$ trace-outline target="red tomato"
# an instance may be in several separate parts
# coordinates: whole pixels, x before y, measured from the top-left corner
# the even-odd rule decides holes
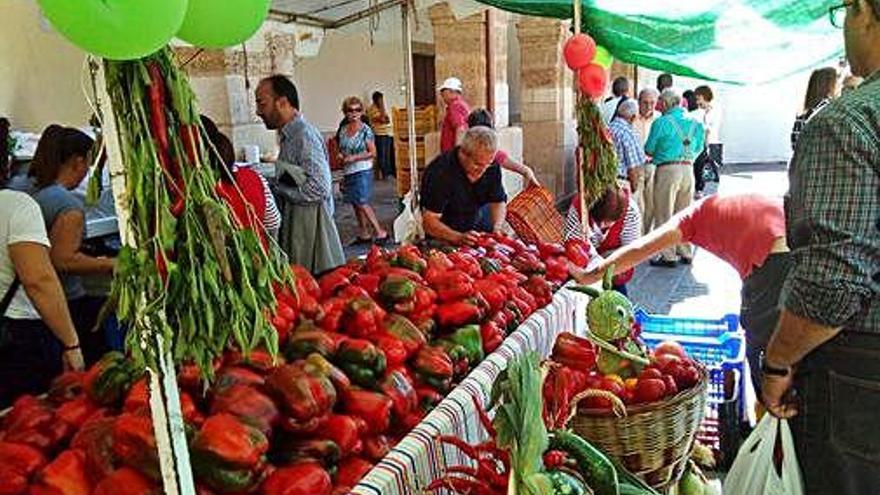
[[[669,396],[675,395],[678,391],[678,387],[673,377],[669,375],[663,375],[662,378],[664,382],[666,389],[666,395]]]
[[[608,378],[603,378],[600,385],[601,389],[611,392],[617,396],[622,397],[624,390],[622,380],[618,381],[614,379]]]
[[[680,356],[673,354],[659,354],[659,355],[655,353],[653,360],[653,363],[656,367],[666,373],[671,365],[683,362],[682,358]]]
[[[639,379],[657,379],[662,378],[663,375],[660,370],[652,367],[646,367],[639,376]]]
[[[693,386],[700,380],[700,373],[695,366],[687,364],[679,363],[674,365],[670,366],[668,372],[674,379],[679,390],[683,390]]]
[[[677,341],[668,340],[660,343],[654,350],[655,356],[670,354],[675,355],[683,359],[687,359],[687,355],[683,347]]]
[[[663,398],[666,392],[664,381],[662,379],[652,378],[639,380],[634,391],[634,397],[637,402],[653,402]]]

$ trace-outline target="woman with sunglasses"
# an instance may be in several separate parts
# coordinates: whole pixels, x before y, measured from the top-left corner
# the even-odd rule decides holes
[[[364,244],[372,242],[383,243],[388,240],[388,232],[382,228],[371,205],[373,178],[373,161],[376,155],[375,139],[371,129],[362,119],[364,108],[362,101],[357,96],[350,96],[343,100],[342,108],[345,118],[336,135],[339,152],[338,159],[344,166],[344,176],[342,186],[344,201],[352,205],[361,232],[355,240],[353,244]],[[375,237],[371,235],[371,230],[375,233]]]

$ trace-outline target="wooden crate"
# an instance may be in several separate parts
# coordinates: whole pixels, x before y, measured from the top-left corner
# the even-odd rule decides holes
[[[397,192],[399,197],[402,197],[409,192],[410,188],[411,175],[409,168],[404,169],[398,169],[396,174],[397,184]],[[418,179],[420,183],[427,167],[418,167],[419,175]]]
[[[423,136],[428,133],[437,131],[437,111],[435,105],[421,107],[417,107],[415,111],[415,132],[416,136]],[[408,118],[407,109],[394,107],[392,110],[392,117],[395,139],[400,139],[404,140],[408,139]]]
[[[395,151],[396,169],[409,169],[409,142],[395,139]],[[423,139],[418,139],[416,142],[416,161],[419,167],[423,167],[425,164],[425,144]]]

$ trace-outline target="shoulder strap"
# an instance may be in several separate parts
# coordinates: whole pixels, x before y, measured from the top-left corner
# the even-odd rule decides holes
[[[17,275],[16,275],[13,281],[7,290],[3,297],[2,301],[0,301],[0,317],[4,317],[7,310],[10,305],[12,300],[20,285],[20,280]]]

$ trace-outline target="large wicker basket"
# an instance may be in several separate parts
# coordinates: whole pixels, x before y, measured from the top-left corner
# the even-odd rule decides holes
[[[522,191],[507,204],[506,220],[519,237],[530,243],[535,243],[539,241],[548,243],[561,242],[563,238],[563,218],[555,208],[555,204],[553,194],[545,188],[538,186],[532,186]]]
[[[627,415],[619,418],[607,410],[579,408],[571,421],[572,430],[608,454],[614,457],[629,471],[639,476],[655,489],[662,491],[679,480],[692,449],[698,428],[704,416],[707,393],[708,373],[701,365],[701,381],[695,386],[658,403],[626,406]]]

